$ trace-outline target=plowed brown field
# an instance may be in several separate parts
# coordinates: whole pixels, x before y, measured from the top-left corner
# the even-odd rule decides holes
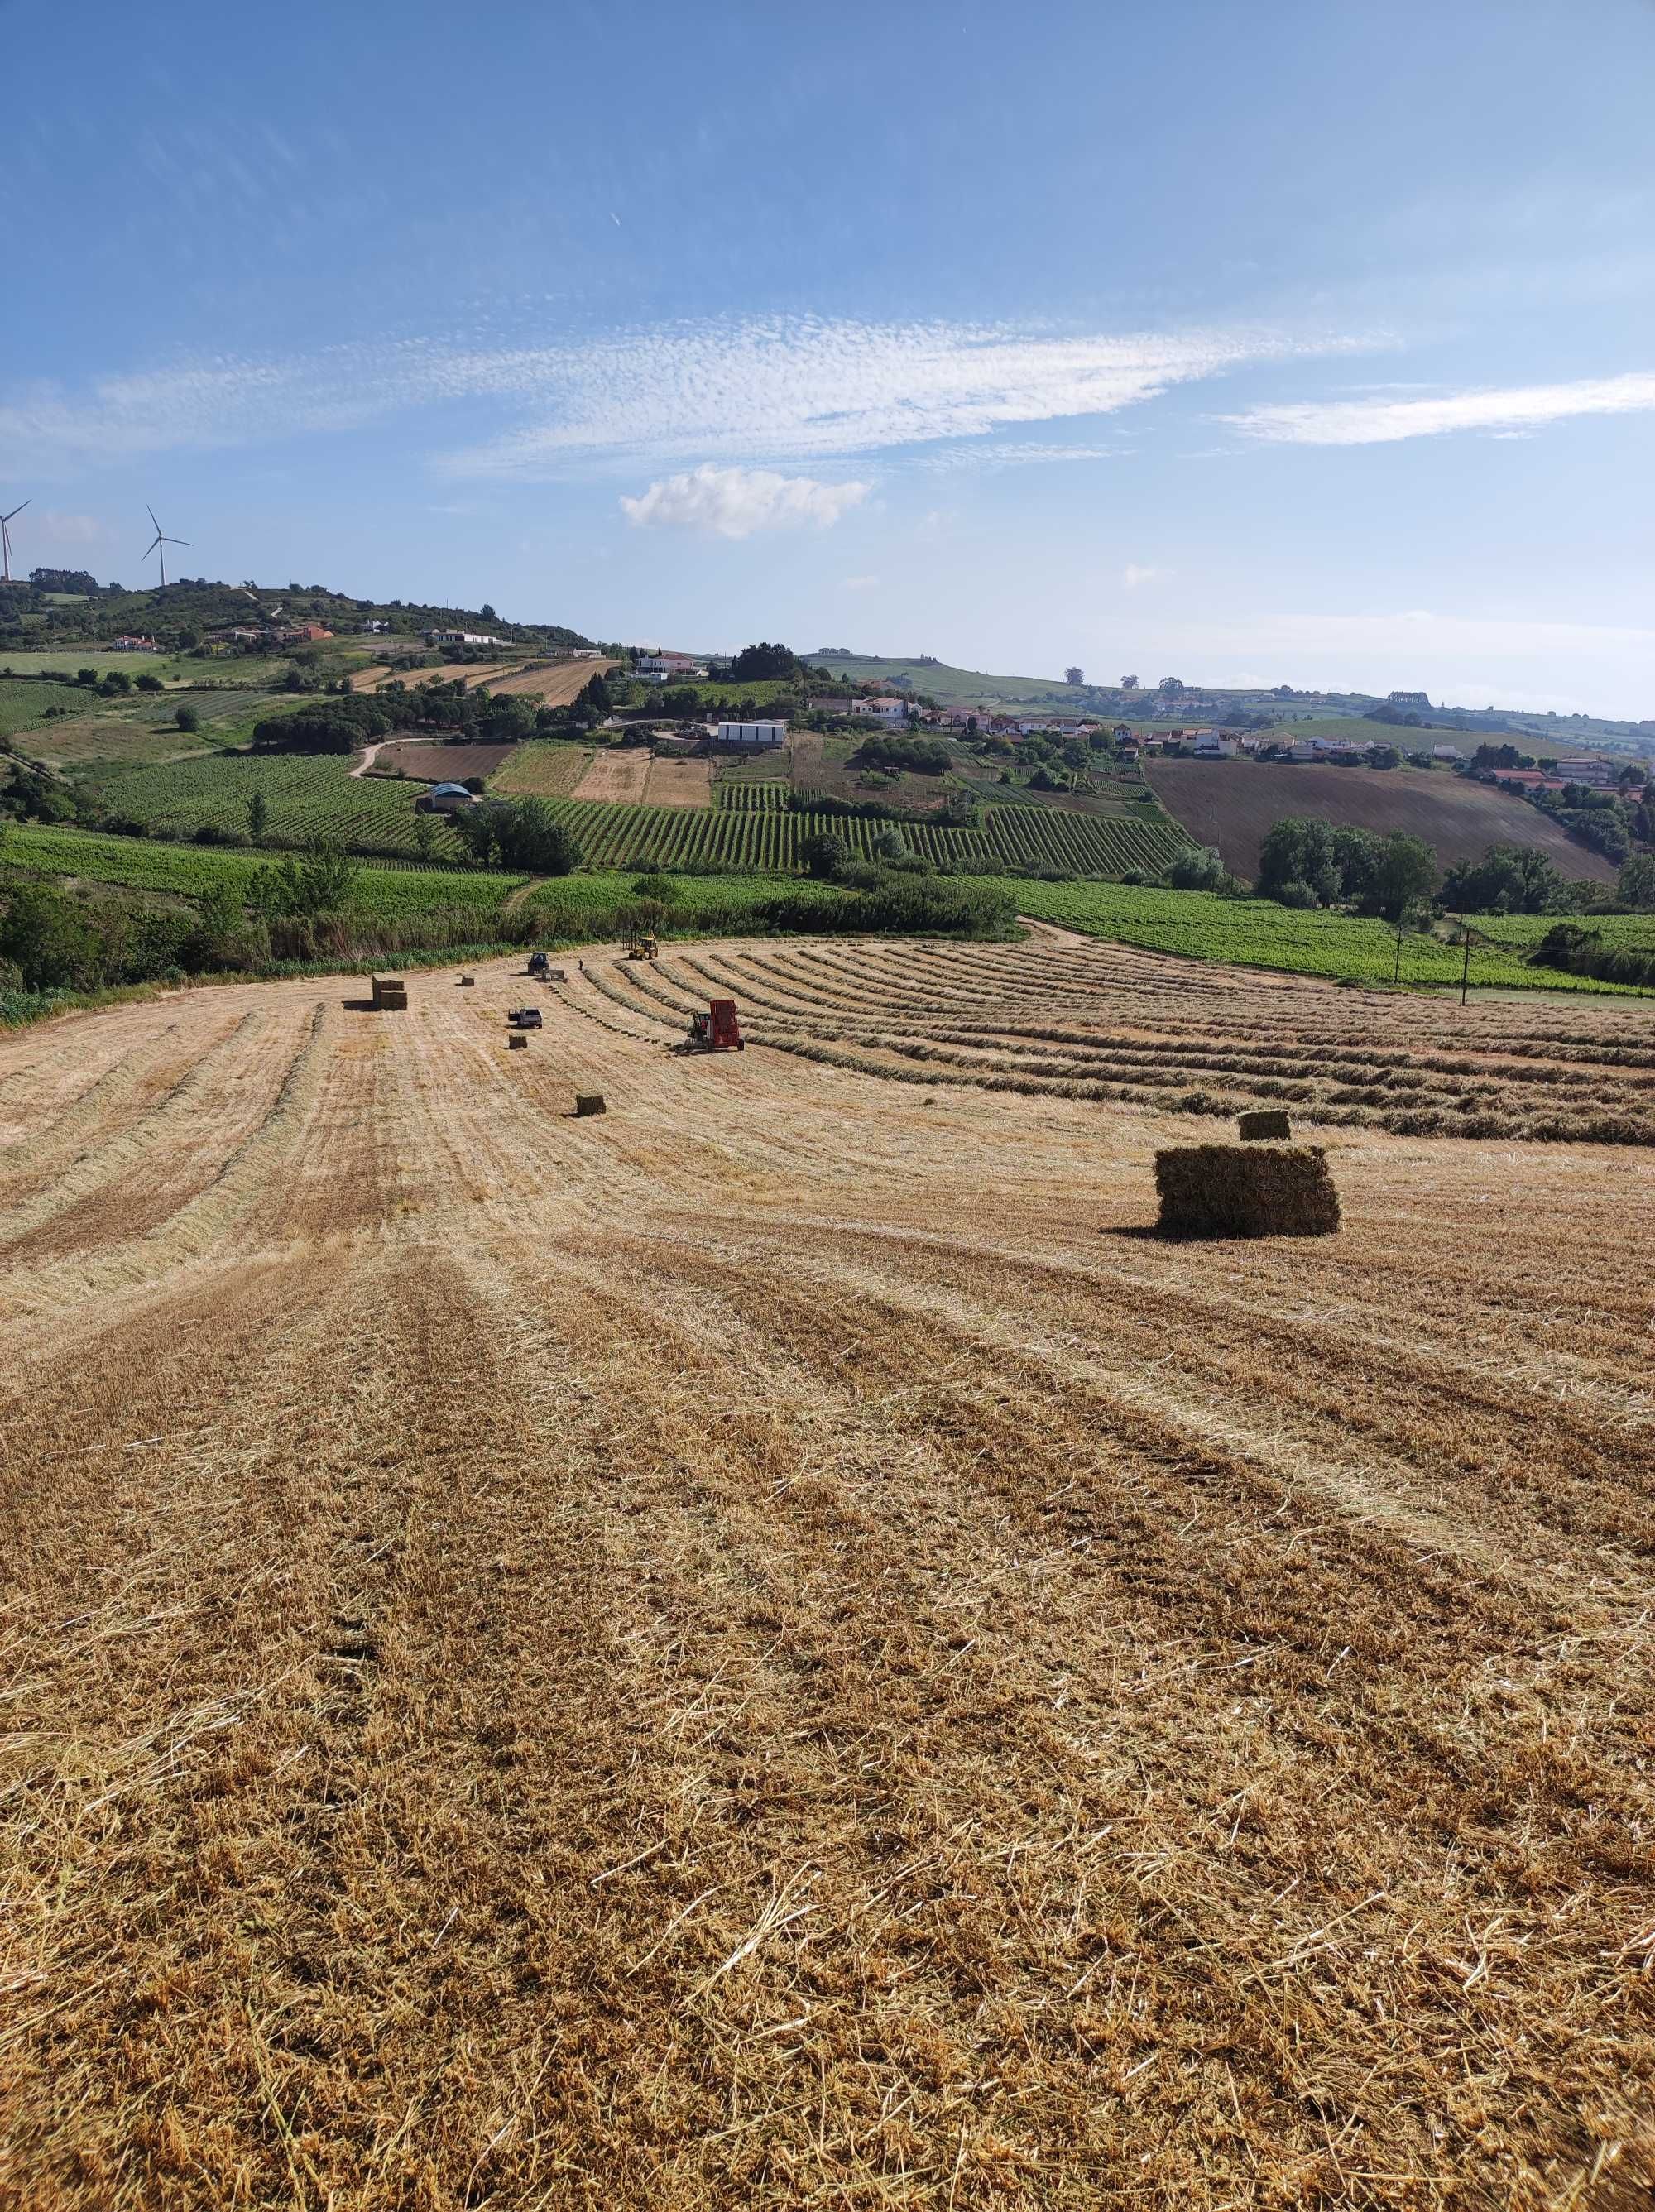
[[[1197,841],[1216,846],[1228,868],[1251,879],[1256,876],[1263,839],[1276,821],[1288,816],[1311,816],[1384,834],[1398,830],[1421,836],[1433,848],[1443,867],[1478,856],[1496,842],[1536,847],[1570,878],[1610,882],[1615,865],[1573,838],[1541,811],[1514,795],[1447,772],[1403,768],[1385,771],[1338,768],[1330,764],[1157,759],[1146,763],[1145,775],[1165,807]]]
[[[545,993],[546,1030],[508,1055],[502,1014],[536,988],[510,967],[412,976],[405,1015],[355,1012],[357,986],[309,981],[192,992],[0,1038],[0,2204],[26,2206],[514,2207],[1633,2205],[1575,2181],[1648,2117],[1655,2046],[1650,1860],[1655,1464],[1650,1362],[1655,1155],[1634,1149],[1323,1130],[1346,1213],[1336,1239],[1166,1247],[1149,1237],[1152,1152],[1203,1126],[1129,1101],[984,1090],[862,1039],[871,1069],[770,1048],[691,1060],[666,1049],[682,1006],[722,981],[778,1044],[861,1022],[1094,1026],[1117,1001],[1157,1021],[1362,1027],[1352,994],[1238,975],[1185,1000],[1177,963],[1046,938],[1022,948],[784,945],[674,950],[647,976],[605,953]],[[1473,1008],[1515,1067],[1630,1048],[1636,1014]],[[575,1089],[607,1093],[605,1118],[570,1119]]]

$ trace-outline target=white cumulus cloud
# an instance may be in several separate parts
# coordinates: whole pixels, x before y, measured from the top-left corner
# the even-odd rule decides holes
[[[1252,437],[1269,442],[1342,446],[1385,442],[1463,431],[1477,431],[1506,436],[1526,434],[1537,428],[1572,417],[1655,410],[1655,373],[1629,372],[1620,375],[1551,385],[1480,391],[1408,399],[1376,398],[1269,405],[1220,418]]]
[[[1150,583],[1168,580],[1173,573],[1171,569],[1156,566],[1129,563],[1123,571],[1123,582],[1127,588],[1131,589]]]
[[[641,495],[622,495],[620,506],[633,524],[648,526],[675,526],[704,531],[731,538],[744,538],[758,531],[805,526],[830,527],[867,497],[870,486],[862,481],[826,482],[803,476],[789,477],[772,471],[707,465],[653,482]]]

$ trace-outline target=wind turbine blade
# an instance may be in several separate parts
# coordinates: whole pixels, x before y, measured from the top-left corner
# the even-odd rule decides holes
[[[169,537],[165,538],[163,542],[178,545],[192,546],[192,541],[186,541]]]
[[[155,516],[153,508],[146,504],[146,509],[155,527],[159,539],[161,534],[158,519]]]
[[[16,508],[0,517],[0,521],[8,523],[33,502],[27,499]]]

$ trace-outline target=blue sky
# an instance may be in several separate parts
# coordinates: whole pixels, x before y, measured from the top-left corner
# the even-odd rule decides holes
[[[1655,715],[1655,3],[1403,0],[910,5],[605,4],[289,8],[261,20],[196,4],[48,10],[0,3],[11,82],[4,321],[0,325],[0,506],[34,500],[15,529],[18,556],[140,578],[146,501],[193,547],[184,571],[496,607],[615,638],[711,647],[766,635],[1014,671],[1428,688],[1436,698]]]

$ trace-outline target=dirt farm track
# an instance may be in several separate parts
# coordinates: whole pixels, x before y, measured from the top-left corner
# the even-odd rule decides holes
[[[502,1015],[535,991],[513,964],[411,975],[406,1014],[360,1012],[350,981],[197,989],[0,1038],[0,2206],[92,2207],[1179,2207],[1641,2206],[1655,2071],[1653,1149],[1635,1140],[1655,1068],[1648,1006],[1418,1007],[1044,936],[1016,947],[758,944],[673,949],[645,976],[603,951],[544,993],[545,1030],[508,1054]],[[1298,1066],[1345,1206],[1337,1238],[1167,1246],[1150,1236],[1153,1149],[1222,1134],[1183,1087],[1263,1085],[1264,1060]],[[723,984],[759,1040],[743,1054],[686,1060],[668,1049],[685,1009]],[[1570,1100],[1555,1139],[1429,1133],[1472,1088],[1493,1128],[1528,1128],[1540,1087]],[[1409,1065],[1433,1085],[1418,1133],[1388,1125],[1384,1069]],[[1623,1141],[1560,1141],[1601,1083]],[[605,1117],[572,1119],[575,1090],[606,1093]]]

